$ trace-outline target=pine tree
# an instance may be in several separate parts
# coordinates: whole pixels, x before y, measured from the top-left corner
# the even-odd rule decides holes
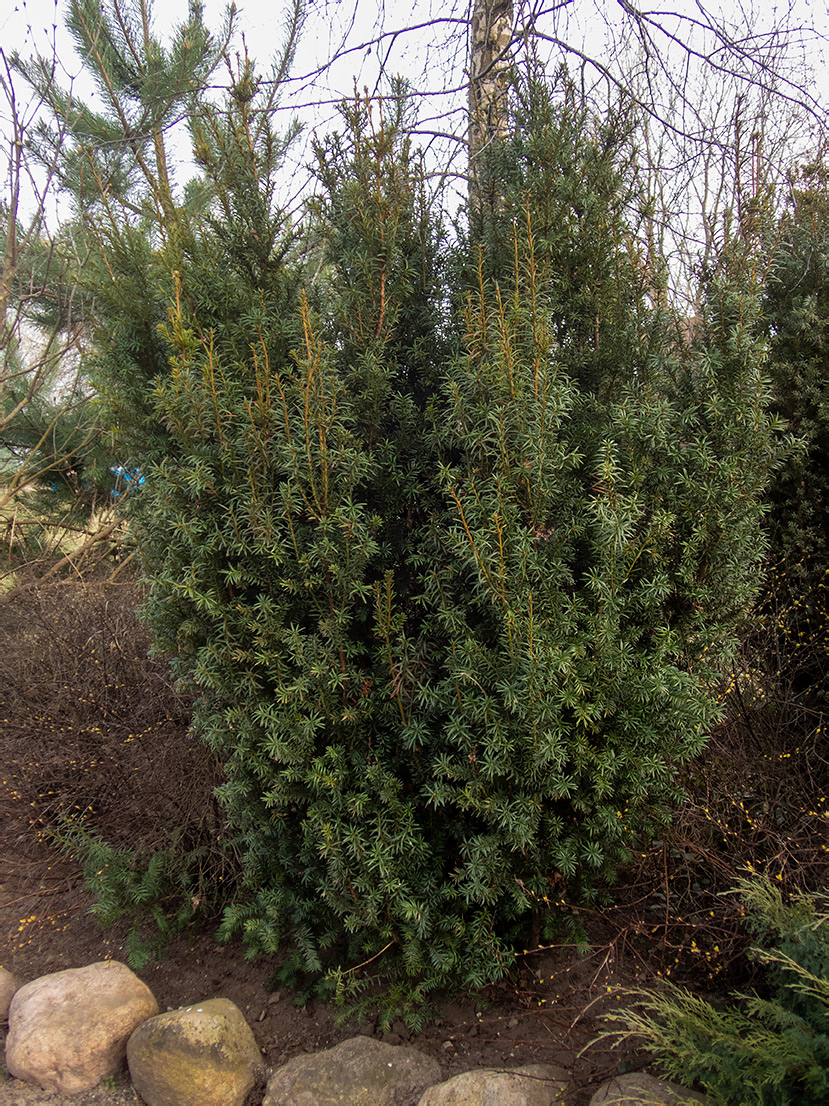
[[[105,335],[105,364],[98,373],[95,356],[86,359],[86,372],[111,410],[121,461],[132,468],[135,454],[151,440],[163,441],[162,429],[148,418],[147,384],[164,370],[166,351],[157,327],[165,318],[170,271],[176,267],[179,235],[187,218],[188,198],[176,181],[169,150],[169,132],[178,118],[192,116],[207,81],[220,63],[234,26],[232,12],[217,39],[208,32],[199,2],[191,3],[187,21],[176,29],[167,48],[153,32],[148,0],[71,0],[65,22],[98,93],[94,109],[59,84],[49,59],[14,60],[16,70],[37,90],[54,121],[44,118],[32,137],[32,154],[50,168],[76,212],[71,234],[83,243],[75,297],[79,321]]]

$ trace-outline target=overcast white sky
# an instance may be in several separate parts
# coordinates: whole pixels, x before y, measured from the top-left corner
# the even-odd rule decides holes
[[[323,101],[349,94],[356,79],[360,88],[373,85],[382,62],[388,63],[394,71],[421,83],[426,70],[433,74],[436,46],[429,35],[402,35],[385,43],[382,52],[376,48],[355,49],[384,31],[392,31],[416,23],[423,24],[450,16],[449,8],[456,0],[408,0],[403,3],[393,0],[384,5],[372,0],[308,0],[305,30],[301,38],[295,66],[296,75],[309,74],[345,48],[348,52],[330,73],[320,74],[304,97]],[[67,73],[76,74],[81,67],[73,55],[71,41],[63,28],[64,0],[18,0],[0,16],[0,43],[7,52],[16,49],[25,55],[38,51],[51,55],[53,35],[57,45],[57,54]],[[264,69],[282,41],[282,15],[278,0],[249,0],[237,4],[239,29],[244,32],[249,51]],[[151,5],[155,26],[162,35],[187,17],[187,0],[168,0]],[[220,29],[227,6],[226,0],[204,0],[205,18],[209,27]],[[462,63],[465,31],[457,25],[458,59]],[[457,0],[458,16],[465,16],[466,0]],[[446,29],[440,30],[441,56],[443,60]]]
[[[346,47],[351,48],[331,71],[321,75],[301,97],[306,100],[329,101],[350,93],[354,82],[373,89],[380,66],[410,78],[417,89],[454,86],[462,81],[466,36],[462,21],[468,12],[469,0],[308,0],[306,25],[296,60],[295,74],[308,74]],[[566,39],[577,48],[584,45],[599,62],[607,62],[607,39],[618,44],[630,22],[624,18],[622,0],[524,0],[524,10],[532,11],[539,29]],[[0,18],[0,44],[7,51],[52,53],[52,38],[56,35],[58,57],[68,73],[77,73],[80,68],[63,27],[64,0],[7,0]],[[818,34],[829,34],[829,7],[824,0],[712,0],[708,10],[736,13],[742,8],[758,29],[771,31],[784,24],[814,26]],[[243,0],[239,4],[239,27],[245,32],[248,48],[264,67],[279,43],[282,19],[279,0]],[[640,3],[641,9],[657,16],[657,22],[686,41],[690,29],[668,15],[675,10],[700,20],[707,9],[701,0],[668,0],[664,3]],[[162,32],[187,17],[187,0],[165,0],[152,6],[156,27]],[[829,95],[824,37],[822,44],[815,38],[809,51],[815,64],[815,91],[825,101]],[[219,28],[226,5],[225,0],[203,0],[208,26]],[[387,35],[380,48],[355,49],[381,32]],[[412,25],[435,25],[432,32],[392,34]]]

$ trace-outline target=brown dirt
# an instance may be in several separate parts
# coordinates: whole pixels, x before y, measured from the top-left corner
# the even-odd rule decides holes
[[[442,1002],[437,1021],[404,1040],[438,1059],[445,1079],[469,1068],[539,1062],[559,1063],[574,1073],[572,1104],[587,1102],[598,1082],[616,1073],[620,1057],[597,1045],[580,1057],[579,1052],[599,1031],[597,1015],[613,1004],[612,989],[623,980],[609,948],[599,947],[583,958],[568,950],[552,950],[529,957],[512,982],[486,991],[486,1010],[471,998]],[[128,927],[116,925],[106,930],[88,912],[93,900],[85,889],[78,866],[40,839],[31,826],[29,809],[5,789],[0,799],[0,962],[22,980],[108,958],[125,959],[124,943]],[[297,1009],[285,988],[269,993],[265,986],[279,964],[273,958],[246,959],[240,947],[218,945],[208,932],[187,932],[169,942],[163,957],[137,973],[151,988],[162,1010],[224,995],[238,1005],[250,1023],[268,1069],[276,1067],[298,1054],[327,1048],[356,1033],[375,1033],[392,1043],[400,1043],[401,1034],[381,1035],[372,1023],[336,1025],[336,1008],[316,1002]],[[0,1076],[1,1106],[36,1106],[61,1103],[61,1098],[9,1079],[4,1070]],[[112,1087],[100,1088],[83,1101],[111,1105],[137,1101],[124,1076]]]

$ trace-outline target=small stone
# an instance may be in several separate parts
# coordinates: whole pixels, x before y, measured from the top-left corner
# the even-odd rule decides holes
[[[561,1102],[569,1081],[567,1073],[556,1065],[533,1064],[507,1070],[481,1069],[464,1072],[446,1081],[427,1088],[417,1106],[481,1106],[486,1103],[501,1106],[549,1106]]]
[[[507,1023],[507,1028],[514,1029],[518,1027],[519,1023],[519,1019],[516,1017],[511,1017]]]
[[[402,1044],[402,1038],[395,1032],[391,1031],[384,1034],[383,1037],[383,1042],[393,1046],[398,1046]]]
[[[442,1047],[446,1051],[454,1050],[455,1046],[453,1041],[448,1039],[443,1042]]]
[[[262,1009],[262,1010],[258,1016],[258,1022],[262,1022],[266,1018],[268,1014],[268,1010],[267,1007]]]
[[[708,1099],[675,1083],[654,1077],[644,1072],[620,1075],[602,1085],[594,1094],[590,1101],[590,1106],[640,1106],[645,1103],[649,1106],[690,1106],[694,1103],[708,1103]]]
[[[405,1046],[394,1047],[369,1037],[359,1036],[343,1042],[332,1049],[294,1058],[275,1072],[269,1080],[263,1106],[388,1106],[399,1103],[416,1103],[425,1089],[440,1079],[440,1068],[436,1061],[413,1048]]]
[[[268,998],[268,1004],[271,1005],[277,1003],[281,1000],[282,996],[282,992],[279,990],[275,990]]]

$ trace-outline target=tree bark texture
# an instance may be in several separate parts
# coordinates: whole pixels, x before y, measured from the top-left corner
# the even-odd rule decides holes
[[[507,79],[510,62],[510,48],[513,26],[513,0],[472,0],[469,60],[469,125],[468,130],[470,199],[474,200],[478,194],[476,164],[479,153],[493,140],[505,136],[507,125]]]

